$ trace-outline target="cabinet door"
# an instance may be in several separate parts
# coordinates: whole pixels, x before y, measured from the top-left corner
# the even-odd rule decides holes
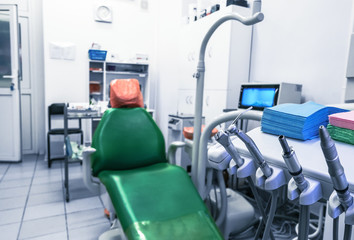
[[[208,124],[215,118],[222,114],[224,109],[226,108],[226,100],[228,92],[228,90],[206,90],[204,95],[203,108],[203,116],[205,116],[205,120],[206,124]]]
[[[180,89],[178,92],[178,99],[177,114],[186,115],[193,115],[195,110],[195,90],[187,89]]]
[[[196,71],[197,67],[198,51],[198,46],[200,46],[200,36],[194,32],[195,30],[194,26],[190,25],[187,25],[181,28],[181,32],[179,40],[179,66],[180,71],[179,72],[179,89],[195,89],[196,85],[196,79],[192,76]]]

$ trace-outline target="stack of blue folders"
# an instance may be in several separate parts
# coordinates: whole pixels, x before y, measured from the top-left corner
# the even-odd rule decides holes
[[[312,102],[307,102],[303,104],[294,104],[290,103],[277,105],[273,107],[265,109],[263,115],[261,123],[261,130],[264,132],[277,135],[283,135],[287,137],[304,140],[312,139],[318,137],[319,133],[318,128],[322,125],[327,126],[328,122],[328,115],[335,113],[347,111],[347,110],[337,108],[333,107],[329,107]]]

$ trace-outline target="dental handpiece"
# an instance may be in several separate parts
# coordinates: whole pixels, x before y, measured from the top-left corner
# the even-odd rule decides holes
[[[267,163],[260,152],[258,148],[254,142],[248,135],[237,129],[237,127],[233,124],[229,126],[228,131],[228,132],[236,134],[244,143],[252,156],[256,161],[261,170],[266,178],[270,177],[272,174],[272,170]]]
[[[241,167],[243,165],[244,161],[244,160],[239,154],[232,143],[228,134],[222,131],[219,131],[215,136],[216,141],[222,145],[236,163],[237,167]]]
[[[328,171],[332,181],[334,189],[337,193],[339,201],[345,209],[349,208],[353,203],[353,198],[348,190],[349,186],[348,182],[345,175],[344,170],[341,164],[334,142],[329,135],[328,130],[324,126],[320,126],[319,131],[320,138],[322,151],[326,160],[328,167]]]
[[[296,185],[301,192],[307,188],[308,184],[308,183],[305,179],[302,172],[302,168],[298,160],[294,150],[290,148],[285,137],[285,136],[282,135],[278,138],[282,148],[283,149],[282,156],[287,166],[289,172],[292,176],[294,180]]]

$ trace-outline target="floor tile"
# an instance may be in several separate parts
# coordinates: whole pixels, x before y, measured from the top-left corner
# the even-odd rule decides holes
[[[25,154],[23,158],[23,162],[32,161],[30,160],[34,161],[37,160],[38,156],[37,154]]]
[[[69,184],[70,198],[71,200],[78,199],[88,198],[93,197],[98,195],[89,191],[87,187],[85,185],[83,181],[82,177],[78,178],[69,178]]]
[[[57,176],[61,176],[61,174],[62,170],[60,169],[45,169],[41,170],[37,170],[34,176],[35,177],[40,177]]]
[[[70,202],[66,203],[66,211],[68,214],[70,213],[87,210],[98,208],[103,206],[99,198],[100,197],[89,197],[91,198],[77,199],[71,200]]]
[[[1,225],[0,227],[1,239],[12,240],[17,239],[18,234],[20,226],[20,223],[15,223],[13,224]]]
[[[34,177],[33,182],[32,180],[32,184],[43,184],[51,182],[55,182],[62,181],[62,176],[60,175],[52,175],[48,176],[41,176],[37,177],[39,176]]]
[[[63,183],[62,181],[59,181],[55,182],[49,182],[45,184],[33,184],[31,187],[30,194],[46,193],[51,192],[62,191],[63,187]]]
[[[110,224],[108,223],[102,223],[100,224],[94,225],[81,228],[80,228],[69,230],[69,239],[80,240],[97,240],[101,234],[102,234],[110,229]]]
[[[9,171],[7,173],[3,179],[3,181],[12,180],[14,180],[26,178],[32,178],[33,176],[33,170],[31,171],[22,172],[20,171],[16,172],[12,171],[15,173],[13,173]]]
[[[21,222],[24,210],[24,208],[17,208],[15,209],[0,211],[0,226],[2,225],[14,223],[18,223]]]
[[[67,220],[68,228],[70,229],[74,229],[88,226],[95,225],[102,223],[109,223],[109,221],[105,215],[104,212],[104,208],[98,208],[89,210],[83,211],[75,212],[68,214],[67,215]]]
[[[4,210],[8,210],[18,208],[22,208],[24,207],[26,202],[27,196],[19,196],[21,197],[17,197],[13,198],[14,197],[4,199],[0,199],[0,211]]]
[[[60,232],[58,233],[50,234],[42,236],[38,236],[31,238],[19,239],[22,240],[63,240],[68,239],[67,232]]]
[[[26,186],[29,186],[31,184],[32,178],[13,179],[7,180],[7,179],[6,178],[6,174],[5,176],[1,182],[0,183],[0,191],[1,189],[10,188]]]
[[[5,163],[0,163],[0,173],[2,174],[7,171],[10,165],[11,164]]]
[[[22,196],[27,196],[29,191],[30,186],[24,186],[22,187],[6,188],[0,189],[0,199],[7,198]]]
[[[44,218],[54,216],[61,215],[65,214],[64,209],[64,203],[62,202],[55,202],[53,203],[43,204],[35,206],[30,206],[26,207],[25,213],[23,221],[27,221],[31,220]]]
[[[62,202],[64,201],[64,197],[63,192],[62,190],[59,191],[51,192],[35,194],[30,194],[29,197],[27,204],[27,206],[32,206],[49,203],[58,202]]]
[[[66,215],[59,215],[61,216],[57,216],[39,219],[28,221],[23,221],[22,225],[19,238],[22,239],[37,237],[43,236],[45,235],[57,233],[61,233],[66,231],[65,216]]]

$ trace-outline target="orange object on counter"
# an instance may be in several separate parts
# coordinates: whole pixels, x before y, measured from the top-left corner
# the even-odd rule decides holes
[[[188,139],[193,140],[194,127],[184,127],[183,132],[184,137]],[[212,131],[211,135],[210,137],[214,136],[218,131],[215,127]],[[205,125],[202,125],[201,131],[203,132],[203,131],[205,127]]]
[[[125,108],[144,107],[143,98],[142,94],[140,90],[139,81],[136,79],[116,79],[110,82],[110,100],[112,108]]]

